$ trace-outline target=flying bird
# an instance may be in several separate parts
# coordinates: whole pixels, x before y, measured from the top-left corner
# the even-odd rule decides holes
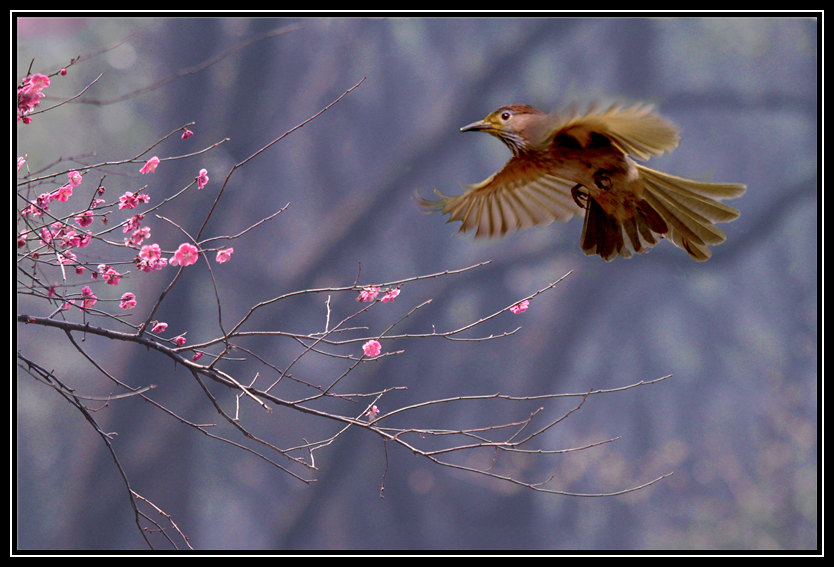
[[[465,192],[457,196],[446,196],[436,190],[439,200],[420,199],[425,212],[438,211],[449,216],[448,222],[461,221],[461,232],[475,231],[475,237],[494,237],[556,220],[565,222],[576,216],[585,215],[580,244],[586,255],[598,255],[607,261],[646,252],[665,237],[699,262],[711,257],[710,246],[723,242],[727,236],[714,223],[736,220],[740,212],[720,200],[739,197],[746,191],[745,185],[734,183],[710,183],[682,178],[648,168],[631,159],[646,160],[674,149],[680,140],[676,126],[654,112],[652,105],[638,104],[626,107],[616,104],[604,110],[595,106],[581,113],[575,110],[549,114],[528,105],[502,106],[481,120],[462,127],[461,132],[475,131],[490,133],[509,147],[513,155],[501,170],[477,184],[464,186]]]

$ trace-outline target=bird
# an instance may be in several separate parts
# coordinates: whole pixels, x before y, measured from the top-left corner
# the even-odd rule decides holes
[[[651,169],[634,160],[645,161],[675,149],[680,141],[677,127],[656,112],[653,105],[615,103],[606,108],[595,103],[582,111],[575,106],[550,114],[529,105],[515,104],[502,106],[484,118],[460,128],[460,132],[484,132],[499,138],[513,154],[501,169],[480,183],[463,186],[465,192],[456,196],[448,196],[435,189],[436,201],[417,197],[424,212],[441,212],[449,217],[447,222],[461,221],[459,232],[475,231],[476,238],[501,236],[511,232],[557,221],[566,222],[577,216],[585,216],[579,246],[589,256],[598,255],[608,263],[618,257],[629,258],[634,253],[646,253],[664,238],[687,252],[695,261],[706,261],[713,255],[709,246],[724,242],[727,235],[714,224],[736,220],[740,211],[720,201],[741,196],[747,187],[739,183],[714,183],[683,178]]]

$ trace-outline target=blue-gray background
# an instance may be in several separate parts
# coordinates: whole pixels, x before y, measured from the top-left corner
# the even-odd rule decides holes
[[[161,212],[194,234],[229,168],[366,77],[364,84],[333,108],[236,172],[206,235],[233,234],[290,202],[287,212],[233,244],[233,262],[215,268],[227,323],[239,319],[254,302],[309,287],[351,285],[361,262],[361,282],[385,281],[493,261],[475,272],[408,285],[394,304],[377,305],[361,320],[373,335],[421,301],[435,300],[399,329],[413,333],[455,328],[496,310],[573,270],[572,275],[518,316],[506,314],[468,337],[523,327],[513,336],[481,343],[454,343],[438,339],[383,342],[384,350],[405,349],[404,354],[360,367],[347,377],[344,392],[408,386],[384,399],[383,411],[420,401],[464,394],[530,395],[612,388],[673,373],[661,384],[593,398],[580,411],[548,433],[541,448],[567,448],[622,435],[617,442],[579,453],[502,460],[502,469],[534,483],[555,474],[551,487],[580,492],[618,491],[672,471],[675,475],[645,490],[614,498],[558,497],[441,468],[389,444],[387,455],[378,436],[355,430],[316,453],[317,482],[306,486],[248,454],[211,440],[138,400],[113,403],[95,414],[104,430],[118,432],[114,445],[135,489],[170,513],[197,549],[546,549],[809,550],[818,546],[818,176],[818,22],[811,18],[312,18],[145,18],[18,20],[18,79],[34,57],[34,72],[54,71],[79,54],[87,58],[47,88],[48,102],[73,95],[103,72],[82,103],[65,105],[18,129],[18,148],[35,171],[63,156],[56,169],[135,156],[165,133],[194,120],[195,139],[174,138],[151,152],[164,157],[184,154],[228,136],[232,140],[205,156],[164,163],[154,176],[137,177],[136,166],[112,169],[105,181],[110,198],[147,183],[154,199],[173,193],[205,166],[212,178],[208,187]],[[682,176],[748,184],[747,194],[732,203],[743,211],[708,263],[696,263],[666,242],[644,256],[607,264],[578,250],[580,220],[531,230],[496,241],[474,243],[437,215],[421,215],[412,197],[479,181],[500,167],[510,154],[496,139],[457,130],[505,103],[528,103],[550,110],[567,101],[650,101],[681,128],[682,145],[648,165]],[[144,546],[110,456],[83,418],[52,391],[22,373],[16,384],[16,544],[23,549],[140,549]],[[88,336],[82,345],[110,372],[134,386],[157,384],[153,398],[193,423],[222,423],[189,374],[153,352]],[[82,393],[119,393],[53,329],[19,327],[17,346]],[[217,335],[217,313],[205,266],[196,264],[167,299],[159,315],[194,343]],[[574,402],[442,405],[407,422],[414,427],[473,427],[521,419],[541,404],[552,419]],[[250,405],[245,412],[258,433],[287,447],[334,434],[338,427],[284,410],[266,416]],[[324,328],[324,295],[284,302],[265,313],[252,328],[311,332]],[[134,272],[117,291],[134,290],[145,306],[175,272]],[[282,367],[300,351],[290,339],[246,343]],[[297,372],[315,383],[327,383],[345,366],[309,357]],[[201,64],[252,38],[295,22],[299,29],[255,42],[204,68]],[[168,224],[154,220],[154,240],[171,250],[182,239]],[[354,293],[333,297],[334,317],[355,310]],[[266,368],[252,364],[231,367],[243,382]],[[179,73],[177,79],[123,100],[118,99]],[[18,307],[40,315],[45,306],[23,300]],[[483,453],[470,464],[489,466]]]

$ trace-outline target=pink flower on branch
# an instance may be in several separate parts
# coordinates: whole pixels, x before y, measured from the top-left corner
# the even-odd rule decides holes
[[[362,345],[363,352],[367,356],[374,357],[379,355],[381,351],[381,345],[378,341],[374,340],[370,340]]]
[[[529,305],[529,300],[524,300],[510,307],[510,311],[515,314],[519,314],[524,312],[528,309]]]
[[[363,289],[359,294],[356,301],[364,302],[368,302],[373,301],[380,292],[380,288],[376,286],[371,286]]]
[[[218,250],[216,256],[216,261],[219,263],[224,263],[230,260],[231,255],[234,251],[234,248],[230,247],[229,248]]]
[[[174,255],[170,260],[170,265],[179,265],[183,267],[196,263],[199,257],[199,252],[196,246],[189,243],[182,243],[178,248]]]
[[[381,301],[384,303],[389,302],[393,302],[395,298],[400,294],[400,288],[390,289],[382,298]]]
[[[82,181],[82,176],[77,170],[73,170],[68,173],[69,182],[70,186],[74,188],[79,186]]]
[[[160,322],[154,321],[152,327],[151,332],[155,333],[159,333],[163,332],[167,329],[168,325],[166,322]]]
[[[37,73],[23,79],[21,87],[17,89],[17,120],[27,124],[31,122],[31,118],[28,116],[40,103],[40,99],[44,97],[43,89],[50,86],[50,80],[48,76]]]
[[[379,286],[369,286],[361,290],[357,299],[357,301],[364,302],[369,302],[374,301],[382,290]],[[380,300],[383,302],[393,302],[395,298],[399,295],[401,289],[395,288],[387,291]]]
[[[120,302],[120,307],[125,310],[134,308],[137,304],[135,296],[132,292],[127,292],[122,295]]]
[[[76,216],[75,220],[78,225],[83,228],[88,226],[92,224],[94,216],[93,212],[91,210],[87,210]]]
[[[167,265],[168,260],[162,257],[162,253],[159,245],[154,243],[150,245],[143,245],[135,261],[138,268],[145,272],[149,272],[162,269]]]
[[[144,214],[138,213],[133,215],[130,219],[128,219],[122,229],[123,234],[139,228],[144,218]]]
[[[118,198],[120,202],[118,209],[133,209],[141,202],[148,203],[150,198],[145,194],[135,194],[132,192],[128,191]]]
[[[124,239],[126,245],[134,247],[138,247],[145,239],[149,239],[151,235],[149,227],[142,227],[134,231],[129,237]]]
[[[154,173],[156,169],[160,162],[160,160],[157,156],[153,156],[144,164],[140,170],[140,173],[145,174],[150,173]]]
[[[206,169],[201,169],[197,177],[196,178],[198,189],[204,188],[209,181],[209,177],[208,177]]]
[[[97,298],[89,286],[84,286],[82,289],[82,296],[83,298],[82,303],[82,307],[86,309],[93,307],[97,301]]]
[[[110,266],[106,266],[103,271],[100,270],[101,275],[108,285],[118,285],[122,275]]]
[[[65,202],[71,197],[73,192],[72,190],[73,188],[71,184],[66,185],[61,187],[51,194],[50,193],[49,200],[56,200],[61,202]]]

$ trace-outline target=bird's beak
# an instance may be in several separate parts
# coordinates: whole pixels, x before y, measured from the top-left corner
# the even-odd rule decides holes
[[[493,129],[493,124],[485,120],[480,120],[467,125],[459,129],[461,132],[474,131],[483,131]]]

